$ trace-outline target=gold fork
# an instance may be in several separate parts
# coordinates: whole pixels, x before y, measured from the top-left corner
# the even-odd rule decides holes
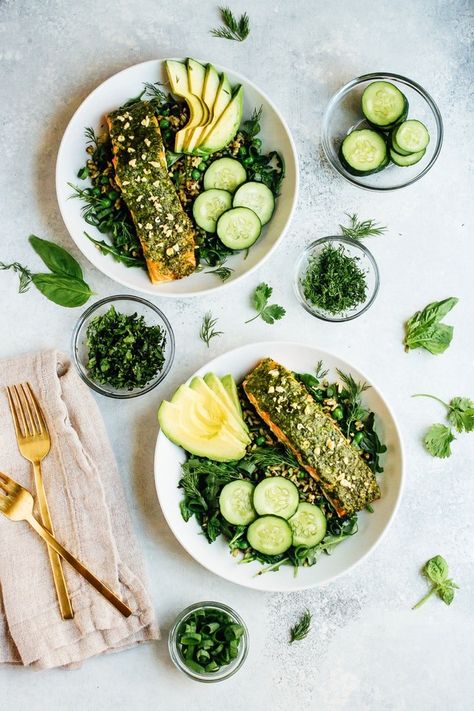
[[[129,617],[133,612],[120,598],[56,540],[54,536],[43,526],[39,522],[33,515],[33,508],[34,502],[32,494],[26,489],[5,474],[0,471],[0,512],[13,521],[27,521],[49,546],[63,558],[78,572],[125,617]]]
[[[25,383],[7,387],[8,398],[14,424],[19,449],[22,456],[33,464],[33,468],[41,522],[50,533],[54,533],[41,471],[41,462],[49,453],[51,445],[51,439],[43,413],[38,401],[29,383]],[[47,548],[62,619],[70,619],[74,617],[73,610],[65,580],[60,557],[52,548]]]

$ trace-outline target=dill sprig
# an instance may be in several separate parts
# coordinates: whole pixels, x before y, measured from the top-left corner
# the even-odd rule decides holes
[[[204,315],[199,335],[201,340],[206,344],[209,349],[210,345],[210,342],[212,338],[219,336],[224,333],[215,329],[218,319],[213,317],[211,312],[209,311]]]
[[[350,226],[339,225],[344,236],[355,240],[373,236],[378,236],[382,234],[387,230],[387,226],[378,225],[375,221],[371,219],[360,221],[356,213],[353,214],[345,213],[349,219],[350,223]]]
[[[312,614],[307,608],[299,620],[290,630],[290,644],[296,641],[300,641],[306,638],[311,628]]]
[[[210,274],[214,274],[216,275],[224,282],[228,280],[234,270],[232,268],[224,266],[221,266],[217,268],[212,270],[207,271],[206,273]]]
[[[26,267],[17,262],[12,263],[8,264],[0,262],[0,270],[11,270],[18,274],[19,278],[19,293],[25,293],[29,288],[30,284],[32,280],[32,272]]]
[[[221,19],[224,24],[217,28],[213,28],[210,33],[215,37],[238,41],[244,41],[250,32],[249,15],[245,12],[237,19],[233,14],[229,7],[219,7],[219,11]]]

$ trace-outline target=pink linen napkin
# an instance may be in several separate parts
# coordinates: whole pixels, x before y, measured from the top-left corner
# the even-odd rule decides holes
[[[143,564],[132,529],[120,478],[101,415],[89,389],[81,380],[67,357],[53,350],[0,361],[0,469],[35,493],[31,464],[19,454],[4,386],[29,381],[43,408],[52,439],[51,451],[42,464],[44,482],[56,536],[67,548],[124,599],[134,612],[127,620],[65,562],[63,567],[75,614],[72,620],[61,619],[45,544],[26,522],[12,522],[0,514],[0,664],[20,664],[44,669],[61,666],[76,666],[91,656],[124,649],[146,641],[160,638],[150,599],[144,586]]]

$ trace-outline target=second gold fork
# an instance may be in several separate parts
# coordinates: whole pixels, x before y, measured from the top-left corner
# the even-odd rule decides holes
[[[41,471],[41,462],[49,453],[51,445],[51,439],[43,412],[29,382],[7,387],[8,398],[14,424],[19,450],[23,457],[32,463],[33,467],[40,517],[44,527],[54,536],[54,533]],[[49,546],[48,551],[62,619],[70,619],[75,617],[66,584],[60,556]]]

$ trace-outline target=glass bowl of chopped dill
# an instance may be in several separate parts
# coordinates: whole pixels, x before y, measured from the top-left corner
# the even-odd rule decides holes
[[[337,322],[349,321],[365,313],[374,301],[379,289],[380,279],[377,265],[370,251],[358,241],[340,236],[327,236],[314,241],[302,252],[297,261],[294,286],[298,300],[307,312],[318,318],[326,321]]]
[[[175,350],[174,334],[171,325],[165,315],[152,303],[142,298],[128,295],[113,295],[95,303],[83,313],[76,325],[72,337],[72,355],[80,376],[94,391],[111,398],[122,399],[133,398],[151,391],[167,376],[173,362]]]
[[[176,667],[193,679],[206,683],[221,681],[230,677],[240,669],[246,659],[249,648],[249,634],[246,624],[237,612],[225,604],[218,602],[205,601],[193,604],[182,611],[176,619],[169,633],[168,644],[170,656]]]

